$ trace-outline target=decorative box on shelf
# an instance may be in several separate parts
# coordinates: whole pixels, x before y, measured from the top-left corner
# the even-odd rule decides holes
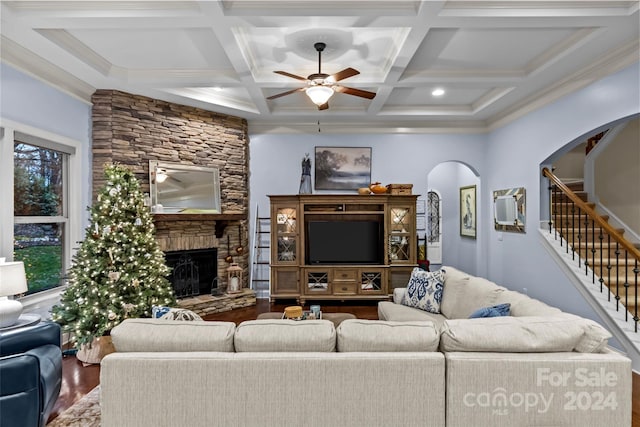
[[[413,184],[388,184],[387,187],[386,185],[388,194],[395,195],[410,195],[412,194],[412,190]]]

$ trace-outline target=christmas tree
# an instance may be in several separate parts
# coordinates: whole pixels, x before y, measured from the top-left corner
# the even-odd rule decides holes
[[[82,243],[74,257],[69,272],[69,285],[62,296],[60,304],[52,308],[52,320],[62,325],[64,332],[71,332],[71,339],[79,345],[92,343],[93,338],[102,336],[124,319],[130,317],[151,317],[152,305],[171,305],[175,303],[172,288],[166,277],[170,269],[165,265],[164,253],[160,250],[155,237],[155,231],[150,212],[145,205],[138,181],[130,170],[120,165],[107,165],[105,169],[106,185],[97,196],[97,201],[90,211],[91,218]]]

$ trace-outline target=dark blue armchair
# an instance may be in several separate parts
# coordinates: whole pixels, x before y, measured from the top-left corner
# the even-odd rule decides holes
[[[36,325],[8,330],[0,333],[0,427],[44,427],[60,392],[62,377],[61,331],[58,324],[50,322],[41,322]]]

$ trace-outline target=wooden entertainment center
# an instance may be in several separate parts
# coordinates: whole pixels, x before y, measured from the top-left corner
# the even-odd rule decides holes
[[[388,299],[394,288],[406,286],[412,270],[417,264],[416,218],[415,212],[417,195],[322,195],[270,195],[271,209],[271,301],[278,299],[295,299],[302,304],[307,300],[381,300]],[[368,241],[372,241],[374,249],[360,252],[350,239],[358,233]],[[352,255],[356,262],[352,262],[347,248],[351,245],[355,250]],[[328,251],[326,239],[336,237]],[[336,225],[334,234],[321,232],[325,230],[331,231],[332,224]],[[332,260],[331,247],[336,249],[336,260]],[[372,228],[379,231],[366,232]],[[348,232],[340,234],[341,229]],[[315,227],[316,232],[309,233]]]

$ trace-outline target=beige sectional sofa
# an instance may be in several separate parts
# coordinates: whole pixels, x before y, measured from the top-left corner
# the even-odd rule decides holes
[[[116,352],[103,358],[101,369],[101,406],[103,427],[186,426],[350,426],[517,427],[532,426],[631,426],[631,360],[607,348],[608,333],[592,321],[573,316],[523,295],[447,267],[440,314],[432,314],[399,304],[404,290],[395,290],[395,301],[379,303],[379,321],[353,319],[342,322],[337,328],[330,321],[255,320],[236,325],[229,322],[187,322],[151,319],[128,319],[111,331]],[[500,318],[466,319],[476,308],[510,302],[512,316]]]
[[[444,354],[446,370],[446,427],[491,426],[631,426],[631,360],[608,347],[609,333],[595,322],[567,313],[520,293],[509,290],[485,279],[473,276],[451,267],[442,267],[444,281],[439,315],[401,304],[406,288],[394,289],[393,302],[380,302],[378,306],[379,319],[390,321],[433,321],[441,331],[439,349]],[[478,309],[506,303],[510,303],[510,315],[506,317],[468,319],[469,315]]]
[[[290,321],[286,320],[260,320],[244,322],[237,327],[229,322],[187,322],[146,319],[128,319],[112,330],[112,338],[117,351],[102,359],[100,376],[102,427],[188,426],[216,427],[253,426],[257,427],[312,426],[444,426],[445,382],[444,355],[437,351],[438,333],[431,322],[376,322],[355,319],[346,321],[337,329],[329,320]],[[363,328],[371,339],[363,339]],[[383,351],[392,347],[401,351]]]

